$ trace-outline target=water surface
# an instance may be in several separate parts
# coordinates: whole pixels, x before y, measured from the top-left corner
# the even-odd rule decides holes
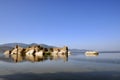
[[[72,55],[71,55],[67,57],[64,56],[60,57],[45,57],[45,58],[29,56],[31,57],[29,58],[19,56],[18,55],[16,60],[16,55],[12,56],[9,56],[5,57],[4,55],[0,54],[0,80],[19,80],[23,79],[36,80],[67,80],[65,79],[74,80],[87,80],[94,79],[101,80],[105,79],[114,80],[120,80],[120,53],[101,53],[97,56],[91,57],[85,56],[84,53],[74,53],[73,51]]]

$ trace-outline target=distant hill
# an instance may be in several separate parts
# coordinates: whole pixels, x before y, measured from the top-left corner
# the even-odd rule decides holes
[[[56,46],[45,45],[47,44],[41,44],[34,43],[27,45],[30,46],[39,45],[45,48],[49,48],[54,47]]]
[[[82,49],[68,49],[72,52],[85,52],[90,50]]]
[[[29,45],[30,44],[20,43],[8,43],[0,45],[1,46],[14,47],[17,45],[18,45],[22,47],[28,47]]]
[[[24,48],[29,47],[27,46],[39,45],[46,48],[56,47],[57,46],[52,46],[44,44],[30,43],[32,44],[19,43],[7,43],[5,44],[1,44],[0,47],[0,53],[2,53],[6,51],[6,50],[10,50],[16,46],[17,45],[18,45]],[[82,49],[69,49],[71,52],[76,53],[82,52],[83,53],[87,51],[88,51],[90,50]],[[104,53],[112,53],[110,52],[115,53],[120,53],[120,51],[99,51],[97,52]]]
[[[6,51],[7,50],[9,50],[13,48],[17,45],[19,45],[21,47],[25,48],[29,46],[38,45],[43,46],[41,47],[49,48],[54,47],[56,46],[51,46],[44,44],[40,44],[34,43],[30,44],[20,43],[8,43],[4,44],[1,44],[0,47],[0,53],[2,53]]]
[[[120,51],[97,51],[100,53],[120,53]]]
[[[56,47],[57,46],[52,46],[44,44],[30,43],[32,44],[19,43],[8,43],[4,44],[1,44],[0,47],[0,53],[2,53],[6,51],[7,50],[9,50],[13,48],[17,45],[19,45],[21,47],[25,48],[29,46],[38,45],[39,45],[46,48]],[[84,52],[88,50],[82,49],[68,49],[72,52]]]
[[[2,53],[6,51],[6,50],[10,50],[14,47],[4,46],[0,46],[0,53]]]

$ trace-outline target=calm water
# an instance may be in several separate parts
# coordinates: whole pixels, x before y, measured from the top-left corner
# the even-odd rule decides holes
[[[120,80],[120,53],[100,53],[99,56],[93,57],[88,57],[83,54],[85,53],[71,53],[73,54],[67,57],[63,56],[61,57],[43,57],[45,58],[31,56],[29,57],[17,56],[17,58],[16,59],[16,55],[12,56],[5,56],[1,54],[0,55],[0,80],[19,80],[23,79],[34,80],[67,80],[65,79],[74,80],[91,80],[95,79],[100,80],[106,79],[113,80]]]

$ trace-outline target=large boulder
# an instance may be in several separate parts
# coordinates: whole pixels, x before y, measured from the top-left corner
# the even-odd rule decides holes
[[[17,54],[22,55],[26,53],[24,53],[25,49],[17,45],[16,44],[15,49],[14,47],[12,51],[11,49],[11,54]]]
[[[60,55],[58,54],[68,54],[68,48],[69,47],[65,46],[62,48],[50,48],[50,53],[51,51],[52,55],[56,54]]]
[[[3,53],[6,55],[7,55],[11,54],[11,50],[7,50]]]

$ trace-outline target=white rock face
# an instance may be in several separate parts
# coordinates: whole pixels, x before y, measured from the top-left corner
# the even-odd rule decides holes
[[[4,52],[5,55],[9,55],[10,54],[10,50],[8,50]]]
[[[41,50],[37,52],[36,51],[35,56],[41,56],[42,58],[43,54],[43,50]]]
[[[86,51],[85,54],[87,56],[98,56],[100,54],[96,51]]]
[[[27,53],[26,51],[26,55],[33,55],[34,51],[33,49],[31,51],[30,49]]]
[[[68,56],[72,54],[70,53],[72,52],[68,51]]]

